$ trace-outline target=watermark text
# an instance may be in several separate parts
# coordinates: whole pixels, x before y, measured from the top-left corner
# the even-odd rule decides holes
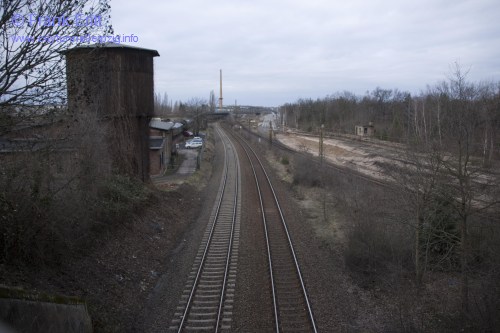
[[[101,35],[64,36],[56,35],[37,36],[15,35],[10,37],[13,43],[42,43],[46,44],[61,43],[77,43],[81,44],[100,43],[98,44],[107,43],[115,43],[119,44],[124,43],[135,43],[139,42],[139,37],[133,34],[127,35],[121,34],[123,35],[111,35],[107,36]]]
[[[102,19],[100,15],[84,14],[78,13],[71,17],[63,15],[55,16],[44,15],[38,16],[31,13],[27,14],[14,13],[12,16],[10,21],[13,26],[18,27],[28,26],[29,27],[68,27],[101,27],[102,23]]]

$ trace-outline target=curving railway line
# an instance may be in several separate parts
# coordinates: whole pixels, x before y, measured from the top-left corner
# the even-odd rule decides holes
[[[222,131],[218,130],[224,147],[224,167],[222,179],[210,220],[195,258],[176,312],[169,328],[169,332],[197,331],[204,332],[214,332],[229,331],[232,317],[232,306],[234,299],[234,293],[238,255],[240,219],[240,199],[241,195],[238,157],[233,145],[228,138]]]
[[[267,327],[274,332],[318,332],[302,274],[289,230],[275,190],[263,165],[256,153],[242,138],[222,129],[217,126],[216,131],[224,146],[224,167],[223,174],[210,219],[203,237],[174,315],[169,327],[168,332],[230,332],[236,329],[252,329],[231,327],[234,317],[239,315],[233,309],[234,300],[239,296],[235,294],[240,235],[240,228],[242,197],[240,162],[246,167],[250,167],[258,197],[258,201],[253,200],[246,211],[258,212],[262,223],[256,227],[264,230],[266,256],[267,261],[263,267],[267,267],[267,271],[260,272],[266,281],[254,292],[261,293],[263,289],[271,291],[262,305],[263,310],[273,314],[268,317],[273,318]]]

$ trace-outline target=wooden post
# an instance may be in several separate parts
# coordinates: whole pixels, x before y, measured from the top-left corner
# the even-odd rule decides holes
[[[269,121],[269,140],[270,144],[272,144],[273,138],[273,132],[272,121]]]
[[[319,152],[320,162],[322,165],[323,161],[323,136],[324,124],[322,124],[320,128],[319,146]]]

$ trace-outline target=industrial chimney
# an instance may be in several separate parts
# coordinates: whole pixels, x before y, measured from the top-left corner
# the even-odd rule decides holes
[[[219,110],[221,113],[223,105],[223,100],[222,83],[222,71],[220,68],[220,89],[219,106]]]

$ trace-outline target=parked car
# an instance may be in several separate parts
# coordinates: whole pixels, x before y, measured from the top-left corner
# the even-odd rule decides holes
[[[202,147],[203,143],[204,142],[200,139],[195,139],[197,138],[190,140],[186,142],[185,147],[186,148],[197,148]]]

